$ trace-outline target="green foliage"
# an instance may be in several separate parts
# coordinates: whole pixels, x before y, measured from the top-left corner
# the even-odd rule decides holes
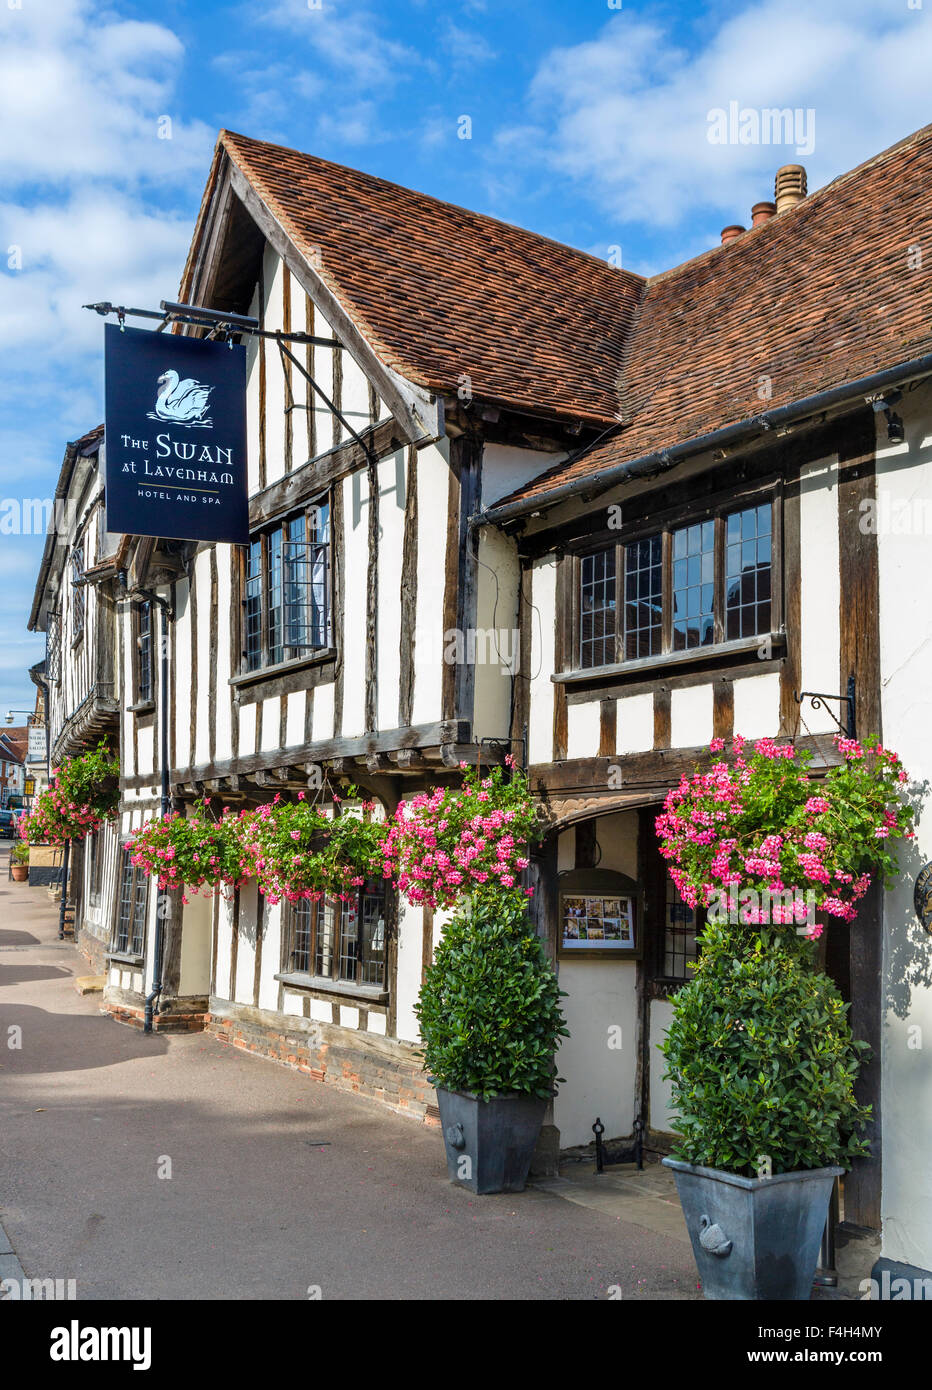
[[[420,1022],[426,1071],[445,1089],[469,1091],[486,1100],[499,1093],[518,1092],[550,1097],[555,1087],[553,1056],[560,1036],[568,1036],[560,1006],[561,990],[526,911],[526,900],[522,892],[483,888],[461,904],[445,929],[432,966],[427,970],[416,1012]]]
[[[22,840],[14,845],[11,856],[13,865],[28,865],[30,855],[29,844]]]
[[[851,1159],[868,1151],[860,1136],[871,1109],[859,1106],[852,1090],[866,1044],[852,1039],[845,1006],[833,982],[813,965],[811,944],[783,931],[749,933],[746,928],[710,922],[701,938],[702,950],[694,978],[675,995],[673,1022],[662,1046],[673,1088],[674,1128],[680,1137],[675,1156],[683,1161],[754,1177],[763,1158],[769,1157],[774,1174],[838,1164],[849,1168]]]

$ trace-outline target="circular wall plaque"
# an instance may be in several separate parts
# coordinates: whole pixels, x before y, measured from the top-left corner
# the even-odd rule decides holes
[[[917,916],[925,931],[932,932],[932,861],[924,865],[917,875],[914,890],[914,905]]]

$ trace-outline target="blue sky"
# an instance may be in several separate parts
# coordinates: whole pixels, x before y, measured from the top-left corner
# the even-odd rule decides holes
[[[766,0],[735,4],[636,0],[267,0],[96,4],[86,0],[21,0],[0,10],[0,500],[52,495],[66,444],[102,419],[102,323],[79,306],[99,298],[151,307],[174,296],[218,129],[224,126],[319,154],[525,226],[603,257],[611,254],[639,273],[653,274],[715,245],[722,225],[748,222],[751,203],[772,197],[774,169],[788,161],[806,164],[811,191],[927,122],[932,43],[932,0]],[[0,534],[0,711],[33,703],[26,668],[43,654],[43,643],[25,631],[43,537]],[[709,112],[735,101],[742,108],[798,108],[806,124],[806,145],[710,144]],[[463,116],[471,119],[471,139],[459,139]]]

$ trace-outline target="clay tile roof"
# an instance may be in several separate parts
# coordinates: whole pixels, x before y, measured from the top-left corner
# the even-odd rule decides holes
[[[619,378],[626,337],[645,282],[594,257],[522,229],[316,157],[223,130],[219,143],[247,178],[298,249],[311,259],[320,247],[318,273],[354,319],[383,362],[411,382],[433,390],[454,392],[467,374],[474,397],[526,410],[600,422],[617,420]]]
[[[623,426],[587,452],[544,473],[500,502],[537,499],[556,487],[849,382],[932,352],[932,202],[932,126],[928,126],[807,198],[795,208],[677,268],[650,279],[627,350],[622,397]],[[926,258],[921,268],[910,269],[908,255],[918,245]],[[762,376],[770,379],[771,397],[759,396]]]

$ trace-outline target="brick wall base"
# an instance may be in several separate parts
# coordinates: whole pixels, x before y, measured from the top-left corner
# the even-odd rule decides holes
[[[430,1125],[440,1125],[435,1092],[425,1075],[417,1050],[409,1044],[309,1019],[287,1017],[246,1006],[234,1005],[212,997],[207,1031],[225,1043],[299,1071],[318,1082],[379,1101],[396,1113],[405,1114]]]
[[[153,1031],[161,1033],[203,1032],[210,1016],[205,1012],[170,1012],[153,1014]],[[118,1001],[105,1002],[104,1009],[116,1022],[142,1029],[145,1022],[145,1006],[135,1007]]]
[[[80,926],[77,932],[76,943],[91,967],[91,973],[99,975],[106,974],[108,966],[107,944],[90,931]]]

